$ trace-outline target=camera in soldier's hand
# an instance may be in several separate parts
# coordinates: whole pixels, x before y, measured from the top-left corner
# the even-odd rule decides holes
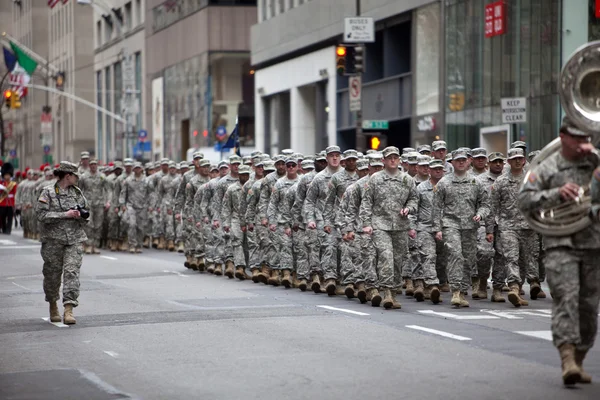
[[[81,219],[88,219],[90,215],[89,211],[85,208],[80,205],[76,205],[76,206],[71,209],[73,209],[79,211]]]

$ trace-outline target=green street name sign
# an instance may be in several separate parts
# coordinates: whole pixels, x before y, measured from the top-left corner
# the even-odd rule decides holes
[[[365,129],[381,129],[385,130],[389,129],[389,122],[386,120],[363,120],[362,124],[362,128]]]

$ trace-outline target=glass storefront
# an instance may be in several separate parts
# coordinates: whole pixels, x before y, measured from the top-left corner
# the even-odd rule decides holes
[[[490,0],[445,0],[445,41],[446,111],[445,132],[449,147],[456,148],[461,146],[476,147],[480,145],[481,129],[502,125],[501,98],[526,97],[528,121],[511,126],[510,141],[523,140],[527,142],[530,150],[540,149],[556,137],[560,120],[560,110],[557,85],[561,67],[560,25],[561,13],[561,0],[505,0],[501,2]],[[503,3],[502,33],[486,36],[486,9],[493,3]]]

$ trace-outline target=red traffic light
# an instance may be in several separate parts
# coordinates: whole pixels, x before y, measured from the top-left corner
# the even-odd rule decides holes
[[[4,93],[4,98],[6,99],[10,99],[12,96],[12,91],[10,90],[5,90]]]
[[[338,46],[336,49],[336,54],[341,57],[346,55],[347,49],[346,51],[346,47],[342,46]]]

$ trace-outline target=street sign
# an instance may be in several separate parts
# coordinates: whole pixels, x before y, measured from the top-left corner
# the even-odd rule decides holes
[[[361,89],[362,87],[361,82],[361,78],[358,74],[358,76],[353,76],[349,77],[349,107],[350,111],[360,111],[362,107],[361,104]]]
[[[362,124],[362,128],[365,129],[380,129],[385,130],[389,129],[389,122],[386,120],[363,120]]]
[[[219,140],[221,140],[225,138],[227,134],[227,131],[225,126],[218,126],[216,130],[216,135]]]
[[[135,87],[135,64],[131,55],[129,55],[123,59],[122,66],[122,86],[124,89],[130,87]]]
[[[375,42],[374,21],[372,17],[350,17],[344,19],[344,43],[371,43]]]
[[[501,98],[502,118],[502,123],[507,123],[512,124],[519,123],[523,123],[527,122],[527,105],[525,96],[518,98]]]
[[[12,159],[13,158],[17,156],[17,152],[16,149],[13,149],[9,151],[9,155]]]
[[[148,133],[146,130],[139,130],[138,135],[139,140],[140,142],[144,142],[147,139]]]
[[[51,147],[47,145],[43,146],[44,155],[45,153],[46,155],[50,153],[51,149]]]

